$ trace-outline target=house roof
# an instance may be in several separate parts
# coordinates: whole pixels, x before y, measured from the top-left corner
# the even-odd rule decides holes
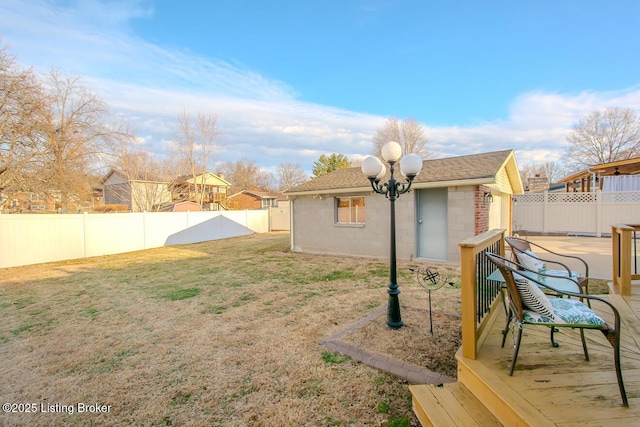
[[[114,175],[118,175],[129,181],[157,182],[162,183],[166,183],[171,180],[152,172],[142,171],[135,171],[130,174],[124,171],[117,169],[112,169],[100,180],[100,184],[104,184],[110,177]]]
[[[495,184],[498,172],[504,167],[506,170],[513,187],[514,193],[523,193],[523,188],[515,162],[515,156],[513,150],[500,151],[423,161],[423,168],[413,181],[413,188],[430,188],[457,185],[470,185]],[[338,190],[343,191],[365,191],[370,188],[369,180],[362,174],[360,166],[351,168],[339,169],[328,174],[322,175],[286,191],[287,195],[297,195],[334,192]],[[390,176],[388,170],[383,182]]]
[[[176,183],[186,182],[191,184],[196,183],[200,185],[203,183],[210,186],[227,187],[231,186],[230,183],[219,176],[215,174],[210,172],[205,173],[195,177],[186,175],[181,176],[176,179]]]
[[[234,194],[228,197],[231,198],[240,194],[249,194],[254,196],[260,199],[269,199],[286,200],[286,196],[280,193],[276,193],[256,190],[243,190]]]

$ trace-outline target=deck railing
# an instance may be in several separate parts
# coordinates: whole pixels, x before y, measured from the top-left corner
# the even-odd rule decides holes
[[[640,280],[640,276],[638,268],[637,232],[640,231],[640,225],[617,224],[612,226],[612,240],[613,282],[614,286],[621,295],[626,296],[631,296],[631,280]]]
[[[504,236],[506,229],[494,229],[459,243],[461,250],[462,335],[462,349],[463,357],[473,359],[477,357],[478,340],[487,323],[488,315],[499,304],[502,287],[499,282],[487,280],[487,278],[495,269],[486,256],[487,252],[497,253],[501,255],[505,254]]]

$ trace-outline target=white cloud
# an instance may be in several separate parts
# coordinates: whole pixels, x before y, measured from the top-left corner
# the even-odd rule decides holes
[[[183,110],[216,114],[225,149],[219,160],[236,160],[245,156],[272,171],[282,161],[299,162],[308,172],[320,154],[338,152],[357,159],[369,153],[371,136],[386,118],[301,101],[295,88],[284,82],[266,77],[240,64],[234,64],[181,50],[172,50],[149,43],[132,34],[128,26],[131,17],[149,17],[153,12],[134,2],[123,1],[106,3],[95,0],[72,2],[76,7],[63,7],[50,0],[31,1],[4,0],[0,6],[0,26],[3,30],[4,41],[23,63],[45,70],[53,66],[85,76],[89,87],[108,102],[112,109],[127,116],[146,148],[155,153],[166,152],[174,136],[176,119]],[[566,137],[574,123],[591,111],[613,106],[640,109],[640,85],[618,91],[602,92],[587,91],[575,94],[552,93],[537,91],[521,94],[512,102],[507,120],[471,124],[463,127],[426,127],[432,150],[443,156],[449,156],[515,148],[520,163],[560,158]]]
[[[622,90],[605,92],[586,91],[576,94],[533,92],[520,95],[511,105],[508,120],[482,123],[466,127],[451,127],[429,128],[428,132],[434,148],[446,156],[484,151],[490,151],[514,148],[521,164],[535,161],[560,160],[566,145],[566,137],[581,118],[594,111],[612,107],[630,108],[638,111],[640,104],[640,86],[636,86]]]

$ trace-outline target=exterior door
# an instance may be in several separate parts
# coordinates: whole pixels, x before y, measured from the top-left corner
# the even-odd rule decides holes
[[[435,189],[425,189],[417,190],[418,203],[416,228],[417,232],[417,256],[421,258],[426,258],[443,260],[447,260],[448,246],[447,220],[448,188],[437,188]]]
[[[498,195],[493,195],[493,200],[489,207],[489,211],[488,226],[489,230],[494,229],[507,228],[503,226],[504,222],[502,216],[503,208],[503,204],[502,197]]]

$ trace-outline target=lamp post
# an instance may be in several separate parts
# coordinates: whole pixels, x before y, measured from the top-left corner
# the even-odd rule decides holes
[[[381,154],[384,160],[389,164],[390,177],[387,183],[379,183],[386,173],[386,167],[377,157],[369,156],[364,159],[361,169],[364,175],[369,179],[372,188],[376,193],[385,195],[390,202],[390,282],[388,286],[389,302],[388,300],[387,324],[390,329],[400,329],[403,325],[398,296],[400,292],[397,282],[396,253],[395,208],[395,201],[400,195],[409,191],[413,180],[422,168],[422,159],[418,155],[413,153],[405,155],[400,162],[400,173],[406,177],[406,182],[397,182],[394,176],[395,166],[402,154],[402,147],[396,142],[388,142],[381,148]]]

